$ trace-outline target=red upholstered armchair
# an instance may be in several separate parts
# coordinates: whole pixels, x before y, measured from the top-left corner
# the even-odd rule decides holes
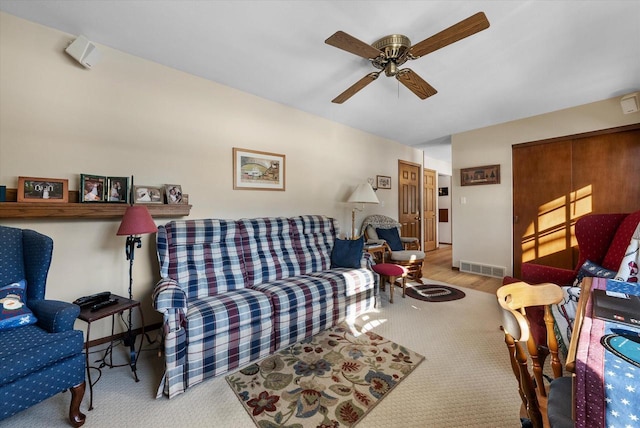
[[[521,269],[521,280],[531,284],[550,282],[559,285],[572,285],[582,265],[588,260],[609,270],[617,271],[634,232],[640,220],[640,210],[630,214],[592,214],[579,219],[576,223],[575,232],[579,250],[579,258],[576,266],[573,270],[563,269],[531,263],[523,263]]]
[[[640,221],[640,210],[629,214],[592,214],[581,218],[576,222],[575,233],[579,251],[578,263],[573,270],[546,266],[528,262],[521,265],[521,279],[507,277],[503,278],[503,285],[521,280],[531,284],[536,284],[548,282],[560,285],[572,285],[576,278],[584,262],[588,260],[606,269],[617,272],[633,234]],[[544,343],[546,332],[543,319],[543,311],[539,308],[531,307],[526,314],[530,320],[532,333],[540,343]]]

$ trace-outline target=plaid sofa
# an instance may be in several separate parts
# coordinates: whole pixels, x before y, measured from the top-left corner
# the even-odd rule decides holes
[[[336,220],[323,216],[301,216],[292,218],[279,217],[232,220],[209,219],[174,221],[158,227],[157,246],[161,277],[153,292],[153,305],[164,317],[165,374],[157,394],[173,397],[206,379],[246,365],[288,345],[296,343],[348,318],[352,318],[373,308],[378,287],[378,277],[367,267],[369,256],[363,253],[363,269],[331,268],[331,253],[337,234]]]

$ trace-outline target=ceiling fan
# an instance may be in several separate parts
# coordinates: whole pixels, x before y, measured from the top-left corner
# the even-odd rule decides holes
[[[343,103],[359,91],[378,78],[379,74],[384,71],[386,76],[393,76],[422,100],[434,95],[438,92],[416,73],[408,68],[398,68],[408,60],[414,60],[485,29],[490,25],[484,13],[479,12],[412,46],[408,37],[398,34],[393,34],[382,38],[370,45],[342,31],[337,32],[327,39],[325,43],[369,60],[374,67],[381,71],[369,73],[331,101],[339,104]]]

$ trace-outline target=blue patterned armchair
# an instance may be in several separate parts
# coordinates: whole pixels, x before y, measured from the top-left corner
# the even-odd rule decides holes
[[[83,353],[83,331],[72,329],[79,312],[79,307],[70,303],[44,299],[47,276],[52,257],[53,239],[34,231],[0,226],[0,420],[10,417],[16,413],[67,389],[71,389],[71,403],[68,417],[73,426],[81,426],[85,421],[85,415],[79,411],[85,388],[85,359]],[[43,421],[44,426],[50,421]]]

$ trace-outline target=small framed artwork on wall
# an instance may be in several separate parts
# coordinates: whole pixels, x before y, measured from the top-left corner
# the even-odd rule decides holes
[[[17,202],[43,202],[47,203],[58,202],[64,203],[68,202],[68,180],[64,179],[29,177],[18,177]]]
[[[387,176],[376,175],[376,185],[377,189],[391,189],[391,177]]]
[[[500,165],[488,165],[484,166],[465,168],[461,169],[461,186],[496,184],[500,184]]]
[[[80,190],[81,202],[105,202],[105,193],[107,180],[106,176],[102,176],[87,174],[80,174]]]

